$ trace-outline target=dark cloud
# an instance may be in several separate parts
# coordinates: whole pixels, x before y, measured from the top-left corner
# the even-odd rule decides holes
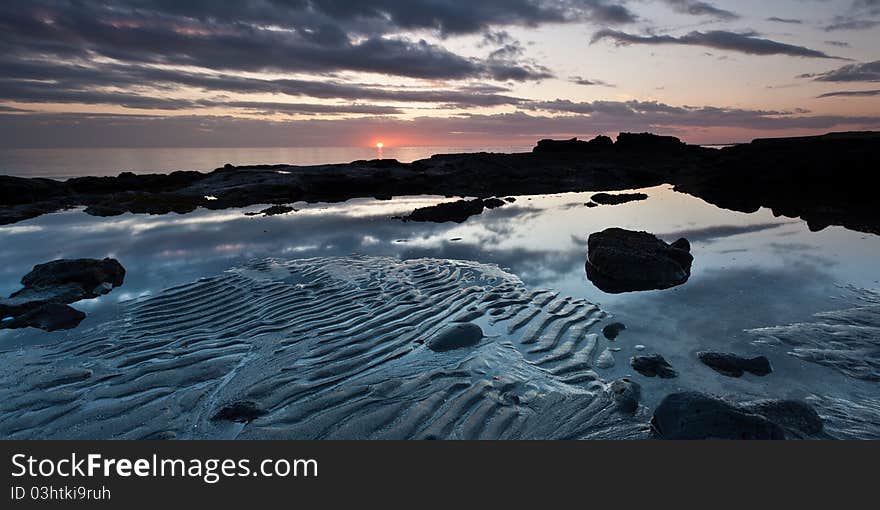
[[[854,18],[846,16],[836,16],[833,21],[824,27],[826,32],[832,32],[840,30],[869,30],[879,25],[880,25],[880,21],[876,20],[868,19]]]
[[[766,20],[772,22],[788,24],[801,24],[804,22],[799,19],[794,19],[775,17],[770,17]]]
[[[602,80],[585,78],[580,76],[571,76],[569,79],[570,82],[580,85],[589,86],[597,86],[614,87],[615,85],[609,83]]]
[[[828,40],[825,41],[825,43],[833,46],[842,47],[848,48],[851,47],[850,43],[842,41]]]
[[[863,90],[861,91],[840,91],[825,93],[817,96],[817,98],[840,97],[871,97],[880,95],[880,90]]]
[[[674,134],[693,128],[726,127],[768,131],[798,129],[827,130],[841,126],[874,129],[880,127],[880,116],[849,117],[829,115],[805,116],[801,111],[784,112],[703,107],[677,107],[654,102],[597,102],[569,105],[555,104],[555,115],[532,115],[522,112],[486,115],[471,114],[449,117],[420,117],[410,120],[374,116],[344,119],[315,118],[302,120],[276,121],[225,116],[176,116],[77,114],[0,114],[0,147],[99,147],[142,146],[149,147],[284,146],[366,146],[377,132],[388,138],[402,138],[415,145],[454,145],[471,143],[477,136],[485,143],[513,143],[530,144],[541,138],[554,137],[590,136],[603,133],[614,134],[620,131],[649,131]]]
[[[812,78],[816,81],[831,82],[876,82],[880,81],[880,60],[874,62],[850,64],[828,72],[815,74],[805,74],[798,77],[802,78]]]
[[[788,44],[758,37],[756,32],[738,33],[718,30],[704,32],[694,31],[679,37],[668,35],[648,35],[642,36],[608,29],[604,29],[596,33],[592,39],[593,43],[603,39],[611,39],[620,44],[646,44],[653,45],[670,44],[698,46],[738,52],[755,55],[783,55],[813,58],[840,59],[830,55],[823,52],[805,47]]]
[[[592,20],[608,23],[628,22],[636,19],[627,9],[599,0],[487,0],[464,3],[438,0],[388,1],[293,1],[267,0],[259,2],[179,2],[135,0],[118,2],[43,0],[24,2],[12,0],[0,5],[0,48],[4,54],[32,58],[41,56],[89,61],[101,56],[126,63],[197,66],[222,71],[271,71],[321,73],[356,71],[429,79],[460,79],[481,77],[502,80],[527,80],[547,78],[550,73],[541,67],[506,59],[465,58],[440,46],[400,33],[406,30],[433,30],[445,35],[476,32],[495,25],[557,23]]]
[[[740,18],[739,14],[719,8],[709,3],[696,0],[664,0],[664,2],[672,7],[677,12],[691,15],[702,16],[710,16],[722,20],[731,20]]]

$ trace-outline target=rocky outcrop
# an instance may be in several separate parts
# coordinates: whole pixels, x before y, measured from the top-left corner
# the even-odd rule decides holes
[[[822,420],[811,406],[805,402],[786,400],[764,400],[742,403],[736,403],[696,392],[683,392],[667,395],[655,410],[650,424],[657,438],[683,440],[706,439],[738,439],[761,440],[811,437],[822,431]]]
[[[610,228],[600,232],[591,234],[588,239],[588,259],[585,266],[588,278],[600,289],[609,293],[617,293],[670,288],[685,283],[689,278],[693,258],[689,251],[689,243],[683,238],[670,245],[647,232],[637,232],[616,228]]]
[[[505,205],[508,202],[495,198],[485,199],[461,200],[453,202],[448,202],[422,208],[415,209],[411,214],[402,219],[409,221],[442,223],[447,222],[462,223],[472,216],[482,214],[485,209],[494,209]]]
[[[107,293],[124,283],[125,270],[117,260],[106,258],[102,260],[90,259],[58,260],[38,265],[21,279],[23,288],[11,294],[9,298],[0,300],[0,328],[10,328],[35,327],[49,331],[74,328],[85,318],[85,314],[66,305],[85,299],[92,299]]]
[[[751,213],[767,206],[776,214],[803,218],[814,231],[834,224],[865,232],[880,233],[880,221],[874,208],[879,177],[872,169],[880,167],[879,132],[837,133],[814,137],[759,140],[718,150],[683,144],[679,139],[648,134],[620,133],[615,144],[605,136],[587,142],[542,140],[533,152],[514,154],[471,153],[438,155],[408,164],[390,160],[358,161],[344,164],[304,166],[280,165],[226,166],[209,173],[177,172],[166,175],[136,175],[124,172],[116,177],[84,177],[61,182],[48,179],[28,179],[0,176],[0,224],[7,224],[72,207],[85,206],[87,214],[116,215],[127,212],[157,214],[190,212],[198,207],[213,209],[298,202],[335,202],[361,197],[386,198],[405,195],[488,196],[636,189],[667,183],[718,206]]]
[[[591,199],[594,203],[602,205],[618,205],[634,201],[640,201],[648,199],[648,195],[643,193],[627,193],[611,194],[602,192],[592,195]]]
[[[536,153],[592,153],[600,151],[612,149],[614,146],[612,139],[606,136],[600,135],[589,141],[580,140],[573,138],[566,140],[560,140],[544,139],[539,141],[533,151]]]
[[[704,364],[708,366],[717,372],[730,377],[740,377],[746,372],[759,376],[766,376],[772,372],[772,368],[768,359],[764,356],[759,356],[751,358],[745,358],[732,353],[724,353],[703,351],[697,353],[698,359]]]
[[[670,364],[659,354],[640,356],[631,357],[630,364],[632,368],[641,374],[648,377],[673,378],[678,377],[678,372],[674,370]]]

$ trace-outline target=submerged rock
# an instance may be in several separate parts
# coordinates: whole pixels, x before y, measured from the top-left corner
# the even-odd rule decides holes
[[[258,407],[256,403],[252,401],[237,401],[224,406],[212,417],[212,421],[230,421],[242,423],[249,422],[268,413],[266,411]]]
[[[609,387],[613,398],[619,410],[628,413],[635,413],[639,406],[639,402],[641,395],[641,387],[638,383],[627,378],[621,378],[612,382]]]
[[[610,228],[600,232],[590,234],[588,241],[588,259],[585,266],[588,278],[601,290],[610,293],[617,293],[670,288],[684,283],[689,279],[693,258],[689,251],[689,243],[682,238],[671,245],[666,243],[650,233],[630,231],[618,228]]]
[[[634,370],[647,377],[674,378],[679,375],[666,360],[658,354],[644,356],[636,356],[631,358],[630,364]]]
[[[619,336],[620,332],[626,329],[626,326],[622,323],[616,322],[607,325],[603,328],[602,332],[606,339],[610,340],[614,340]]]
[[[5,299],[0,299],[0,328],[10,328],[35,327],[49,331],[74,328],[85,318],[85,314],[65,305],[84,299],[92,299],[107,293],[124,282],[125,270],[117,260],[106,258],[102,260],[90,259],[58,260],[37,265],[21,279],[23,288],[15,292]]]
[[[478,344],[483,337],[483,331],[478,325],[471,323],[455,323],[447,326],[442,329],[427,342],[428,348],[436,352],[442,352],[472,346]]]
[[[85,319],[86,314],[67,305],[56,303],[47,303],[28,311],[17,317],[12,317],[10,321],[5,321],[0,325],[0,329],[4,328],[14,329],[26,327],[35,327],[50,332],[58,330],[72,329],[78,326],[81,321]]]
[[[610,349],[606,348],[606,349],[602,351],[596,359],[594,364],[596,368],[605,369],[613,367],[615,364],[615,359],[613,353]]]
[[[764,376],[772,372],[772,368],[768,359],[764,356],[759,356],[752,358],[744,358],[732,353],[723,353],[703,351],[697,353],[697,357],[706,365],[718,372],[724,375],[732,377],[741,377],[745,372],[749,372],[755,375]]]
[[[593,203],[604,205],[617,205],[634,201],[646,200],[649,195],[642,193],[622,193],[616,194],[602,193],[598,193],[591,196]]]
[[[656,435],[664,439],[773,439],[802,438],[818,434],[822,429],[822,420],[811,406],[805,402],[785,400],[763,400],[738,404],[696,392],[684,392],[667,395],[655,411],[650,423]]]

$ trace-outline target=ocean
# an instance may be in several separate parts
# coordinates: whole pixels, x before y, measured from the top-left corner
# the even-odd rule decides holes
[[[380,150],[374,147],[251,147],[229,148],[63,148],[41,149],[0,149],[0,175],[27,177],[42,177],[62,180],[73,177],[88,176],[114,176],[125,171],[137,173],[165,173],[177,170],[211,171],[228,163],[235,165],[278,164],[307,165],[342,163],[365,159],[392,158],[404,162],[409,162],[429,157],[433,154],[475,152],[529,152],[533,146],[414,146],[410,147],[386,147]]]

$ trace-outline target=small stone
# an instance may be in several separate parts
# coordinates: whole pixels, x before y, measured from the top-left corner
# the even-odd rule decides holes
[[[634,349],[638,351],[644,351],[646,348],[646,346],[641,344],[638,344],[634,346]]]
[[[609,340],[613,341],[619,336],[620,332],[626,329],[626,326],[621,323],[617,322],[605,326],[602,331],[604,336]]]
[[[428,348],[436,352],[444,352],[471,346],[478,344],[483,337],[483,331],[478,325],[471,323],[454,323],[446,326],[427,342]]]
[[[630,361],[632,368],[641,374],[648,377],[673,378],[677,377],[678,373],[672,367],[660,354],[654,354],[653,355],[632,357]]]
[[[635,413],[639,406],[639,402],[641,394],[641,388],[639,384],[628,378],[622,378],[613,381],[609,387],[613,399],[617,405],[620,411],[628,413]]]
[[[219,410],[211,419],[213,421],[230,421],[242,423],[246,423],[266,414],[266,411],[258,407],[256,403],[252,401],[237,401],[226,405]]]

